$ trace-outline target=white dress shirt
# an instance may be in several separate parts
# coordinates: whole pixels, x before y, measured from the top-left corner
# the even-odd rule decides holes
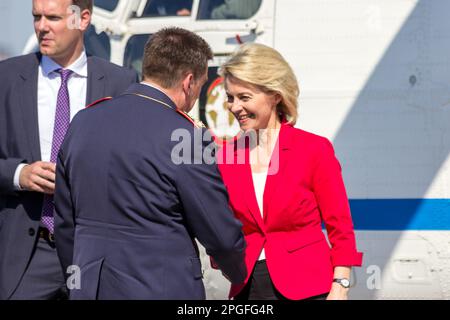
[[[38,85],[37,100],[38,116],[39,136],[41,155],[41,161],[50,162],[56,108],[58,92],[61,85],[61,75],[55,71],[63,68],[50,58],[46,56],[42,56],[38,72]],[[70,119],[72,120],[76,113],[83,109],[86,103],[87,87],[87,57],[84,50],[79,58],[73,63],[66,68],[74,72],[68,80],[68,88],[70,103]],[[21,189],[19,182],[21,169],[27,164],[20,164],[15,171],[14,184],[17,191]]]
[[[255,189],[255,193],[259,209],[262,216],[262,218],[264,218],[263,207],[263,198],[265,187],[267,175],[267,170],[266,172],[256,173],[252,173],[254,189]],[[258,259],[258,261],[266,259],[265,258],[265,253],[264,248],[263,248]]]

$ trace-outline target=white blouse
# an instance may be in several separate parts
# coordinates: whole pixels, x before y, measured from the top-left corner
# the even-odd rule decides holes
[[[263,208],[263,198],[266,181],[267,175],[267,170],[266,172],[254,173],[252,173],[254,189],[255,189],[255,194],[262,218],[264,217]],[[265,258],[265,253],[264,248],[263,248],[258,259],[258,261],[266,259]]]

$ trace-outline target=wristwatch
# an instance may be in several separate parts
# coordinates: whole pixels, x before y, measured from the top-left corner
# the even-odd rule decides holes
[[[349,287],[350,289],[350,283],[349,279],[345,278],[337,278],[333,279],[333,282],[335,282],[339,284],[343,287],[348,289]]]

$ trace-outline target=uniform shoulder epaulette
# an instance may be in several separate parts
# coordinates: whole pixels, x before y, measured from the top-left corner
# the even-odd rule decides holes
[[[113,98],[111,97],[106,97],[102,98],[92,103],[85,107],[88,108],[89,108],[98,104],[104,101],[110,100]]]
[[[192,117],[187,113],[179,110],[177,110],[177,114],[178,113],[181,115],[194,125],[194,127],[199,128],[206,128],[206,126],[199,120],[197,120]]]

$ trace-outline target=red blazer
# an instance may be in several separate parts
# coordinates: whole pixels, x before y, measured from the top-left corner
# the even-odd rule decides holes
[[[350,210],[339,163],[335,156],[331,143],[325,138],[295,128],[287,124],[282,124],[278,141],[273,153],[269,170],[275,172],[267,177],[263,200],[264,218],[262,218],[256,199],[250,167],[248,146],[239,146],[236,142],[229,144],[218,153],[220,170],[230,197],[230,204],[236,216],[243,224],[243,230],[247,244],[246,252],[247,282],[263,247],[265,248],[266,263],[272,280],[277,290],[289,299],[302,299],[329,292],[332,284],[334,266],[362,266],[362,253],[357,252]],[[245,284],[231,286],[230,297],[236,296]],[[322,231],[322,221],[326,226],[330,247]]]

